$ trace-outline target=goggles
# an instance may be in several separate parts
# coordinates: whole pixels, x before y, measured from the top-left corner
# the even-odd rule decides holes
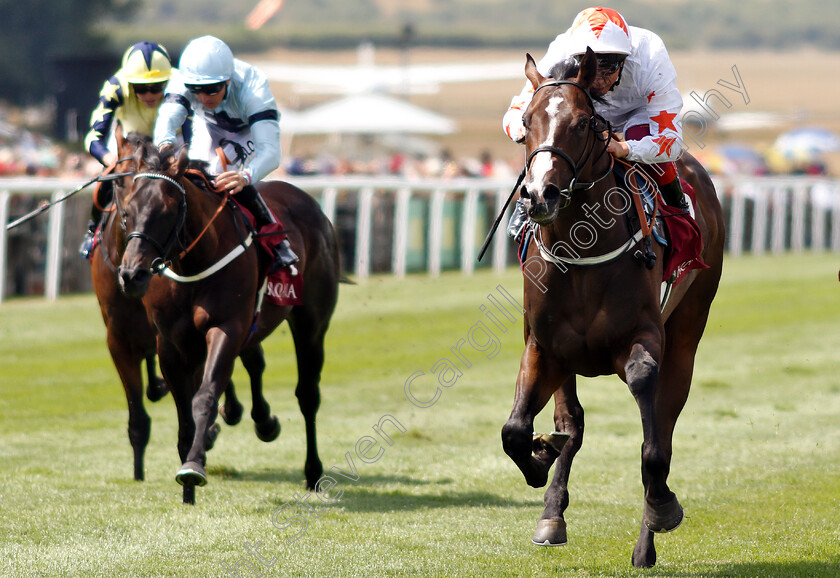
[[[165,84],[165,82],[160,83],[144,84],[132,84],[135,94],[140,95],[150,93],[155,94],[159,94],[163,92]]]
[[[597,56],[597,61],[598,71],[607,75],[615,73],[620,67],[627,57],[622,54],[602,54]]]
[[[213,96],[218,94],[226,87],[226,80],[215,84],[199,85],[193,85],[189,84],[185,85],[191,94],[203,94],[209,96]]]

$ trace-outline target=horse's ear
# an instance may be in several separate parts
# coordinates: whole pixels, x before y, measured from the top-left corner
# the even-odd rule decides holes
[[[187,167],[189,159],[187,146],[183,146],[180,150],[177,162],[175,166],[176,168],[176,175],[180,177],[183,175]]]
[[[595,80],[597,72],[597,57],[594,51],[588,46],[586,52],[581,61],[576,81],[577,82],[588,89]]]
[[[115,139],[117,146],[118,156],[121,157],[124,156],[118,152],[122,151],[126,142],[124,136],[123,130],[121,122],[117,120],[114,133]]]
[[[534,60],[530,54],[526,52],[526,57],[525,74],[535,90],[544,82],[546,81],[546,78],[541,75]]]

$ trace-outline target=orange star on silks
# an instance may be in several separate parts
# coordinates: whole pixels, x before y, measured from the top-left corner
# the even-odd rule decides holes
[[[652,120],[658,123],[660,133],[666,129],[670,129],[676,131],[676,128],[673,123],[673,119],[678,115],[675,113],[669,113],[665,110],[661,110],[658,115],[651,117],[651,121]]]
[[[591,29],[598,39],[607,23],[611,21],[625,32],[629,37],[629,33],[621,16],[613,9],[598,7],[593,7],[581,11],[577,20],[572,24],[572,31],[588,20]]]
[[[649,104],[651,100],[655,95],[655,91],[653,91],[648,95],[647,96],[647,100]]]
[[[652,140],[660,146],[658,153],[657,151],[657,156],[661,156],[663,153],[670,157],[671,155],[671,149],[677,140],[676,137],[668,137],[664,135],[660,135],[660,136]]]

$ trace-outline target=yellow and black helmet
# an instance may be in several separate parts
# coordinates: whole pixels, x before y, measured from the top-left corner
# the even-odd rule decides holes
[[[124,54],[119,75],[126,81],[133,84],[149,84],[169,81],[172,67],[171,60],[167,51],[162,45],[150,42],[140,42],[130,47]]]

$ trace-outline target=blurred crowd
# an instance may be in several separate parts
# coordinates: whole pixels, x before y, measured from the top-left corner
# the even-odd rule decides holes
[[[427,178],[488,178],[504,180],[514,179],[521,169],[523,160],[517,155],[512,159],[495,158],[489,151],[483,151],[473,156],[455,157],[448,149],[435,154],[427,153],[389,152],[372,153],[363,160],[328,152],[307,156],[285,153],[281,167],[272,177],[311,175],[339,176],[344,175],[374,176],[383,175],[414,179]],[[0,114],[0,177],[17,176],[34,176],[72,178],[93,177],[101,171],[101,165],[88,154],[70,150],[35,131],[20,128],[2,119]],[[835,173],[820,154],[804,153],[783,156],[772,148],[761,150],[745,144],[725,143],[692,152],[711,174],[728,175],[770,175],[775,174],[826,175]]]
[[[410,178],[458,178],[465,177],[506,179],[512,177],[520,170],[504,160],[496,159],[487,151],[475,157],[457,158],[445,150],[438,155],[410,154],[397,152],[374,157],[368,160],[356,160],[329,154],[307,157],[287,155],[275,177],[309,175],[386,175]],[[10,125],[0,124],[0,177],[21,176],[61,177],[65,178],[92,177],[101,172],[101,165],[88,154],[69,151],[64,147],[35,132],[13,129]]]
[[[292,156],[284,162],[283,171],[289,175],[358,175],[362,176],[385,175],[408,178],[480,178],[509,179],[519,171],[507,161],[494,158],[487,150],[477,157],[455,158],[449,151],[445,150],[438,155],[412,154],[397,152],[381,155],[368,160],[352,160],[330,154],[323,154],[311,157]]]

